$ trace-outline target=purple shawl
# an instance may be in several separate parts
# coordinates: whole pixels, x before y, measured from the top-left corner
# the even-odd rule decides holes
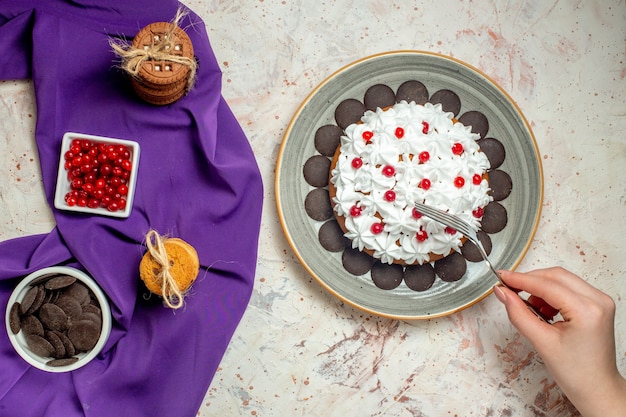
[[[128,0],[0,0],[0,78],[5,79],[33,79],[37,109],[36,139],[47,201],[52,208],[62,135],[68,131],[133,140],[141,145],[136,192],[131,216],[124,219],[53,210],[57,226],[48,234],[27,236],[0,242],[0,303],[4,313],[10,293],[23,276],[39,268],[61,264],[75,266],[91,274],[110,298],[114,328],[102,354],[84,367],[70,373],[49,373],[31,367],[15,353],[8,339],[3,319],[0,337],[0,416],[96,416],[100,417],[137,416],[195,416],[220,361],[248,303],[253,288],[262,202],[262,181],[248,141],[221,95],[221,74],[201,19],[191,12],[181,24],[191,38],[199,66],[195,86],[189,94],[173,104],[160,107],[147,104],[136,97],[123,73],[115,67],[117,60],[108,43],[110,37],[125,37],[130,41],[142,27],[157,21],[172,21],[179,5],[176,1]],[[137,268],[145,250],[144,239],[150,227],[167,236],[183,238],[198,250],[201,272],[181,310],[169,310],[156,296],[146,299]]]

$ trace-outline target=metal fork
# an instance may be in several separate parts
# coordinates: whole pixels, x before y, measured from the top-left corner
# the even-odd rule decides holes
[[[545,315],[541,312],[527,300],[520,295],[518,290],[512,288],[505,283],[496,269],[489,259],[487,254],[474,229],[464,220],[445,211],[426,205],[419,203],[415,203],[415,208],[422,214],[434,220],[459,232],[463,235],[475,245],[479,251],[482,257],[496,277],[501,285],[510,289],[518,295],[535,315],[540,319],[548,323],[552,318]],[[545,304],[548,305],[544,300],[538,299]]]

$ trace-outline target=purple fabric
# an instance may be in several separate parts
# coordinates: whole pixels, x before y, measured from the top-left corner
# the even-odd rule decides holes
[[[134,140],[141,146],[136,193],[130,218],[121,219],[53,210],[57,225],[53,232],[0,242],[0,297],[3,313],[11,291],[23,276],[39,268],[61,264],[77,266],[93,276],[110,298],[114,327],[103,353],[87,366],[66,374],[47,373],[29,366],[12,350],[3,321],[0,342],[0,416],[152,416],[195,416],[220,361],[248,303],[253,286],[262,203],[262,184],[257,165],[246,137],[221,95],[221,72],[212,52],[203,22],[192,12],[181,23],[191,38],[199,65],[195,87],[188,95],[172,105],[161,107],[149,105],[136,97],[121,71],[114,67],[116,59],[107,42],[111,36],[123,36],[130,40],[143,27],[155,21],[171,21],[180,5],[172,0],[41,0],[31,1],[0,0],[0,79],[33,78],[37,109],[36,139],[47,200],[52,208],[62,135],[69,131]],[[137,268],[145,250],[144,238],[150,227],[163,234],[184,239],[197,249],[202,270],[182,310],[168,310],[156,296],[146,300]]]

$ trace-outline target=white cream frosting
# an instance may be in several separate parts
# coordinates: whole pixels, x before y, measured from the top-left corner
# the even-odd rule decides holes
[[[471,132],[472,128],[453,121],[453,114],[442,110],[441,105],[428,103],[424,105],[403,101],[386,110],[367,111],[358,123],[348,126],[342,138],[337,162],[331,173],[331,181],[337,191],[332,204],[337,214],[345,217],[346,237],[351,239],[353,248],[372,250],[374,256],[385,263],[400,261],[411,264],[428,262],[430,254],[447,255],[452,251],[460,249],[462,236],[459,232],[449,233],[444,226],[424,216],[417,219],[413,213],[413,202],[421,202],[450,212],[466,220],[477,230],[480,225],[480,212],[492,199],[488,194],[489,186],[483,175],[491,165],[476,143],[480,136]],[[420,162],[419,155],[428,152],[428,160]],[[382,223],[382,231],[372,229],[375,223]],[[424,186],[423,179],[430,181],[430,187]],[[392,198],[384,198],[388,192],[393,192]],[[358,158],[357,168],[352,164]]]

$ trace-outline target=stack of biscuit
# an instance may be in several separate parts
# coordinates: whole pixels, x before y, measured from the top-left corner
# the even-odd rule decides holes
[[[157,22],[144,27],[133,40],[132,47],[151,53],[155,51],[159,52],[141,63],[137,75],[131,78],[132,86],[140,98],[149,103],[156,105],[166,105],[174,102],[182,97],[191,86],[196,69],[190,67],[195,65],[193,46],[189,36],[181,28],[174,24],[166,22]]]

